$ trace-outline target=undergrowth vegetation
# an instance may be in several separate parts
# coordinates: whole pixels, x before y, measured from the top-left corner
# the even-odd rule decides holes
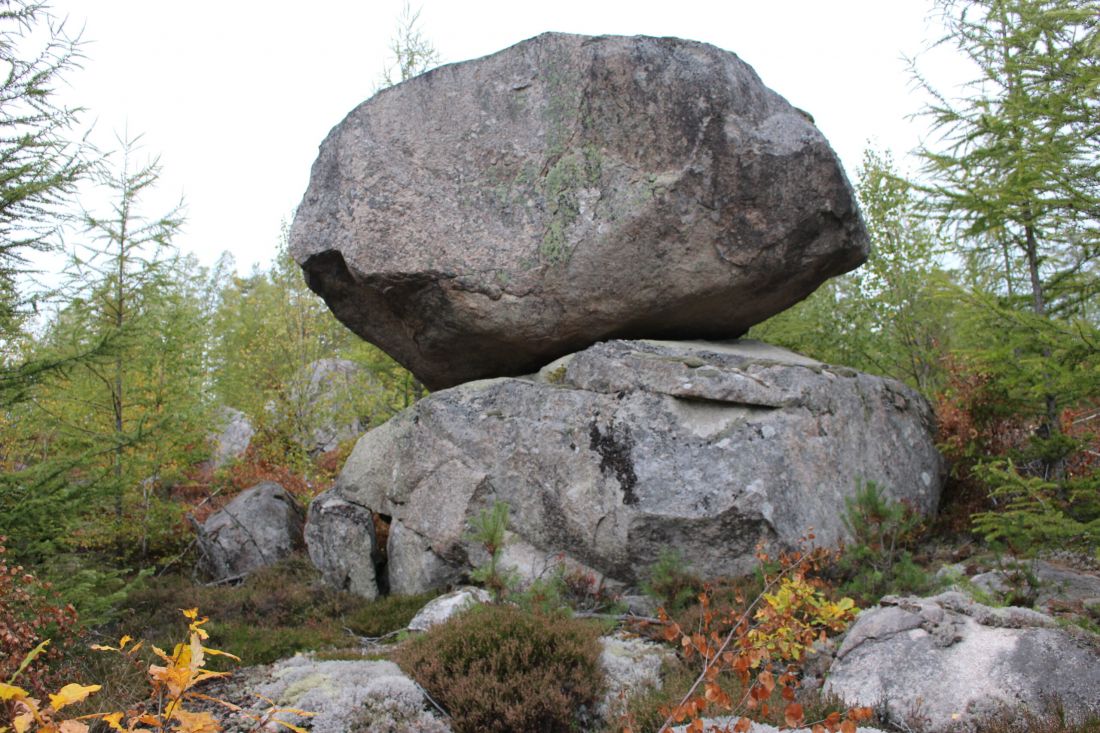
[[[400,650],[397,657],[402,666],[448,711],[456,733],[531,731],[563,733],[577,729],[582,706],[590,708],[600,697],[603,685],[599,656],[600,625],[570,618],[562,613],[529,612],[512,606],[495,604],[475,608],[448,622],[435,627]]]

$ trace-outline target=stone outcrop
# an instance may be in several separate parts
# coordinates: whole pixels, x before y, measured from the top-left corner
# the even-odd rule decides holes
[[[450,726],[431,712],[431,706],[422,689],[391,661],[316,660],[304,655],[297,655],[267,668],[266,681],[255,683],[256,693],[282,707],[291,709],[280,714],[279,718],[293,725],[307,728],[314,733],[347,733],[352,730],[367,733],[450,733]],[[284,726],[268,725],[265,730],[287,730]],[[308,710],[308,716],[297,713]],[[250,701],[255,706],[256,694]],[[256,730],[254,725],[246,730]]]
[[[302,545],[303,517],[296,501],[282,486],[273,482],[264,482],[241,493],[222,509],[210,516],[203,524],[197,538],[200,557],[200,567],[213,579],[219,581],[243,577],[288,555]]]
[[[665,548],[677,549],[691,570],[708,577],[750,572],[756,544],[789,548],[812,528],[819,544],[832,544],[843,536],[842,508],[863,481],[876,481],[890,499],[907,501],[923,513],[936,509],[945,466],[933,443],[930,407],[920,396],[900,383],[834,367],[759,342],[691,343],[613,340],[547,365],[537,376],[479,381],[433,394],[361,438],[332,489],[316,502],[343,502],[389,521],[386,576],[392,592],[415,593],[456,583],[488,558],[468,536],[471,519],[498,500],[511,506],[510,534],[503,561],[529,576],[539,575],[548,559],[564,553],[570,561],[624,584],[634,584]],[[324,511],[312,511],[309,532],[323,537],[330,531]]]
[[[857,267],[867,256],[867,238],[848,183],[831,148],[807,115],[764,86],[754,71],[734,54],[697,42],[668,38],[544,34],[485,58],[442,67],[381,92],[354,110],[324,141],[291,230],[291,250],[313,288],[347,327],[382,348],[434,390],[478,378],[528,373],[553,359],[608,338],[728,339],[806,297],[825,279]]]
[[[829,673],[824,691],[836,694],[850,704],[883,706],[894,724],[928,733],[971,731],[983,717],[1024,708],[1039,713],[1056,697],[1072,721],[1089,714],[1100,714],[1100,654],[1095,637],[1084,639],[1058,627],[1052,617],[1026,608],[989,608],[954,590],[931,598],[885,597],[879,606],[862,612],[846,636]]]
[[[375,378],[359,364],[348,359],[325,358],[309,363],[288,390],[290,399],[286,406],[293,414],[288,416],[296,428],[295,439],[311,456],[332,451],[343,441],[356,438],[366,430],[372,419],[370,406],[371,398],[379,395],[382,389]]]
[[[211,448],[211,463],[214,468],[220,468],[244,455],[248,448],[255,433],[255,430],[245,414],[237,409],[223,406],[217,410],[218,431],[209,437]]]
[[[370,599],[376,598],[380,590],[375,567],[380,561],[380,550],[375,547],[376,538],[372,514],[368,509],[340,498],[332,492],[326,492],[312,501],[309,507],[304,533],[304,539],[309,556],[314,565],[321,570],[323,579],[331,586]]]

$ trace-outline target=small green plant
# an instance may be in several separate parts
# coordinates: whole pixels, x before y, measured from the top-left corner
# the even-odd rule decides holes
[[[400,595],[393,595],[382,597],[367,603],[360,608],[348,614],[346,621],[349,630],[359,636],[374,638],[382,637],[405,628],[420,609],[438,595],[435,591],[421,594],[404,596]]]
[[[397,661],[450,715],[455,733],[504,733],[514,731],[566,732],[578,729],[578,711],[599,699],[603,686],[598,625],[556,614],[531,613],[509,605],[483,605],[430,629],[398,652]]]
[[[491,508],[482,510],[477,517],[471,520],[472,529],[469,535],[470,539],[481,544],[490,557],[488,563],[475,569],[471,576],[473,581],[482,585],[493,594],[494,600],[501,600],[516,584],[515,574],[501,567],[501,560],[506,538],[510,507],[507,503],[499,500],[494,502]]]
[[[642,584],[643,591],[659,602],[668,614],[674,614],[684,610],[693,603],[704,587],[702,580],[686,569],[685,564],[679,552],[673,548],[663,548],[660,553],[657,562],[650,567],[647,580]]]
[[[923,528],[920,518],[907,504],[889,501],[880,488],[873,482],[868,481],[861,486],[854,497],[847,499],[844,523],[853,538],[852,543],[845,547],[835,569],[842,580],[840,591],[851,596],[864,605],[871,605],[884,595],[893,592],[922,592],[930,587],[931,582],[928,576],[914,560],[911,549]]]

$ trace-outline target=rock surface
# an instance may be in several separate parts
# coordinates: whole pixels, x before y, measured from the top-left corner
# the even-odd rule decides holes
[[[900,383],[829,366],[759,342],[693,343],[617,341],[603,343],[549,365],[532,378],[486,380],[433,394],[360,439],[331,492],[318,501],[339,499],[390,519],[387,576],[392,592],[416,593],[457,583],[487,557],[468,536],[470,520],[498,500],[509,504],[511,512],[504,562],[530,577],[541,573],[540,562],[560,554],[615,581],[633,585],[665,548],[677,549],[689,568],[704,576],[741,575],[755,567],[754,548],[761,540],[772,548],[793,546],[812,527],[820,544],[831,545],[843,536],[843,503],[864,480],[876,481],[890,498],[907,500],[920,512],[936,508],[945,466],[933,443],[931,410],[921,397]],[[312,513],[310,533],[325,537],[324,512]]]
[[[209,439],[212,446],[211,461],[214,468],[219,468],[240,457],[247,451],[255,431],[252,425],[244,413],[231,407],[223,407],[218,410],[219,431]]]
[[[1100,575],[1093,571],[1075,569],[1040,559],[1021,562],[1017,569],[996,569],[975,575],[969,579],[976,587],[1000,600],[1013,597],[1023,597],[1033,601],[1036,607],[1052,611],[1065,610],[1100,598]],[[1030,583],[1036,581],[1035,587]]]
[[[265,482],[244,491],[223,508],[209,517],[202,526],[197,538],[202,569],[216,581],[243,577],[288,555],[302,544],[303,517],[296,501],[282,486],[273,482]]]
[[[482,59],[448,65],[383,91],[354,110],[324,141],[291,230],[291,250],[313,288],[349,328],[385,350],[434,390],[477,378],[527,373],[555,358],[607,338],[730,338],[804,298],[826,279],[854,268],[867,258],[867,238],[851,190],[835,155],[810,118],[763,85],[754,71],[732,53],[701,43],[670,38],[586,36],[546,33]]]
[[[263,711],[257,705],[257,694],[268,698],[279,706],[312,712],[313,716],[305,717],[287,711],[277,716],[287,723],[304,727],[315,733],[449,733],[451,727],[428,710],[428,704],[420,688],[391,661],[320,661],[305,655],[297,655],[264,668],[255,668],[248,673],[248,694],[239,695],[242,704],[253,707],[252,714]],[[246,719],[241,726],[229,725],[226,730],[255,730]],[[288,730],[283,726],[270,725],[262,730]]]
[[[344,500],[329,491],[310,503],[304,533],[304,539],[309,556],[314,565],[321,570],[323,579],[331,586],[370,599],[376,598],[380,591],[375,569],[381,558],[375,550],[375,530],[371,512],[363,507]]]
[[[601,637],[600,642],[602,647],[600,662],[605,678],[607,688],[603,698],[596,711],[598,716],[609,722],[616,720],[626,709],[626,704],[632,697],[649,688],[660,689],[662,667],[665,660],[674,657],[674,653],[668,646],[621,634]]]
[[[849,631],[831,669],[824,689],[852,704],[885,706],[892,723],[929,733],[973,730],[976,722],[985,716],[1022,706],[1036,712],[1044,710],[1052,695],[1058,697],[1070,719],[1100,712],[1100,651],[1096,637],[1077,636],[1057,627],[1053,618],[1027,608],[988,608],[953,590],[927,599],[884,597],[880,606],[863,612]]]

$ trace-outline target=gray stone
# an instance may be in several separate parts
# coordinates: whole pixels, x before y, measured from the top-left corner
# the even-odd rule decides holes
[[[1054,612],[1064,611],[1076,607],[1087,599],[1100,596],[1100,576],[1093,570],[1074,568],[1040,559],[1021,561],[1014,565],[1009,563],[1002,567],[975,574],[969,580],[976,588],[1000,601],[1011,600],[1018,602],[1025,601],[1037,608]]]
[[[317,661],[303,654],[271,665],[268,680],[256,686],[257,693],[274,701],[277,706],[311,712],[312,716],[306,717],[290,712],[281,713],[280,718],[291,724],[307,727],[314,733],[449,733],[451,727],[428,711],[428,703],[421,689],[391,661]]]
[[[243,577],[288,555],[302,545],[303,517],[296,500],[278,483],[264,482],[242,492],[223,508],[209,517],[203,524],[197,538],[200,554],[200,564],[204,571],[216,581]]]
[[[416,593],[460,582],[487,557],[469,536],[470,520],[498,500],[511,506],[507,550],[527,558],[563,555],[609,581],[633,586],[666,548],[677,549],[689,570],[705,577],[745,574],[755,567],[754,549],[759,541],[772,549],[793,547],[812,527],[818,545],[832,545],[844,536],[842,509],[861,481],[876,481],[891,499],[905,500],[923,514],[936,508],[945,466],[933,443],[931,411],[924,399],[900,383],[828,366],[758,342],[688,343],[619,341],[602,343],[545,368],[532,378],[486,380],[435,393],[361,438],[337,480],[332,495],[390,517],[388,582],[393,593]],[[507,563],[530,576],[531,561]]]
[[[555,358],[608,338],[730,338],[808,296],[823,280],[857,267],[867,257],[867,237],[848,182],[833,151],[809,117],[763,85],[755,72],[734,54],[702,43],[669,38],[586,36],[546,33],[482,59],[442,67],[381,92],[350,113],[325,139],[291,230],[291,250],[311,286],[350,329],[385,350],[434,390],[478,378],[524,374]]]
[[[454,616],[471,608],[476,605],[490,602],[492,598],[491,594],[480,588],[466,586],[442,595],[432,600],[419,610],[407,626],[408,630],[421,632],[426,631],[432,627],[445,622]]]
[[[604,697],[597,709],[597,713],[604,721],[613,721],[626,710],[626,705],[631,697],[647,689],[660,687],[662,667],[665,661],[675,657],[674,652],[667,646],[620,634],[600,638],[602,648],[600,661],[607,687]]]
[[[879,606],[862,612],[846,636],[829,673],[825,689],[854,705],[874,705],[886,711],[892,723],[929,733],[973,730],[982,717],[1022,706],[1038,712],[1053,695],[1060,699],[1071,719],[1100,712],[1100,700],[1094,692],[1100,688],[1100,655],[1096,640],[1074,635],[1058,627],[1052,618],[1026,608],[989,608],[955,591],[928,598],[884,598]]]
[[[241,457],[247,450],[255,431],[247,417],[243,412],[230,407],[223,406],[217,410],[218,432],[210,437],[210,442],[212,446],[211,463],[215,468],[219,468]]]
[[[330,493],[324,493],[310,503],[304,534],[305,543],[311,561],[321,570],[324,580],[333,587],[370,599],[377,597],[379,590],[376,577],[376,564],[380,559],[375,552],[375,533],[373,517],[369,509],[342,499]]]

